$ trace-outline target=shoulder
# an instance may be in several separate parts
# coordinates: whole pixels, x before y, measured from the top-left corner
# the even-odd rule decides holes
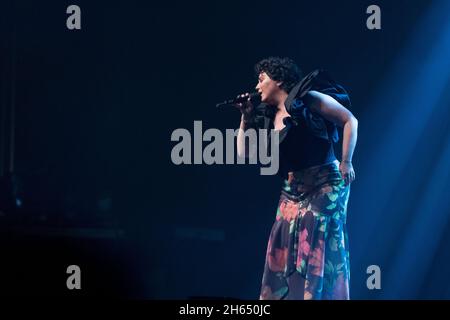
[[[332,97],[324,93],[314,90],[309,90],[305,95],[304,99],[306,100],[305,102],[319,103],[329,101],[330,99],[334,99]]]
[[[327,94],[315,90],[312,90],[308,91],[304,98],[304,102],[312,109],[316,111],[320,109],[331,105],[335,106],[336,105],[343,107],[341,103],[338,100],[331,96]]]
[[[325,103],[331,99],[333,99],[331,97],[318,91],[314,90],[309,90],[305,95],[303,99],[306,105],[313,111],[318,111],[323,103]]]

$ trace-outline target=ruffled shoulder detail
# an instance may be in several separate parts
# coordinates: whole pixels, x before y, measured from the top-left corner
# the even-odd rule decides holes
[[[328,72],[322,69],[317,69],[308,74],[291,90],[286,100],[285,104],[287,111],[291,116],[296,124],[304,123],[312,133],[318,137],[334,142],[339,141],[336,125],[310,110],[307,104],[305,97],[309,91],[314,90],[328,95],[332,97],[345,107],[347,108],[351,107],[351,104],[349,96],[346,90],[332,79]]]

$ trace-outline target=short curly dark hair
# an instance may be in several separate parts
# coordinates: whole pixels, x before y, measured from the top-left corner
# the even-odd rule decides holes
[[[289,93],[292,88],[299,82],[302,76],[302,72],[300,68],[290,58],[284,57],[268,57],[258,62],[255,66],[255,70],[257,77],[261,72],[265,72],[272,80],[277,81],[282,81],[280,88]]]

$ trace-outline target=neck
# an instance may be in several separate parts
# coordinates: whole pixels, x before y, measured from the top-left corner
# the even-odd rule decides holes
[[[284,91],[280,91],[277,101],[278,101],[277,108],[278,109],[277,112],[281,112],[283,113],[287,112],[286,109],[285,104],[286,98],[287,100],[288,94]]]

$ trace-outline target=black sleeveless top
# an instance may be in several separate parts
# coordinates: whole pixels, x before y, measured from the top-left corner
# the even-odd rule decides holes
[[[332,162],[336,159],[333,146],[333,142],[318,137],[309,131],[305,124],[301,123],[297,125],[293,125],[293,121],[289,116],[283,120],[286,126],[279,132],[280,137],[279,150],[280,162],[279,173],[283,176],[292,171],[299,171],[306,168]]]
[[[326,71],[318,69],[310,73],[306,76],[290,91],[285,103],[287,112],[292,116],[283,119],[285,126],[279,133],[279,147],[280,165],[278,174],[285,177],[288,172],[301,170],[310,167],[325,164],[336,160],[333,147],[333,143],[337,142],[339,138],[335,124],[327,120],[318,114],[311,111],[308,106],[308,99],[306,99],[308,91],[313,90],[329,95],[346,107],[351,107],[350,98],[344,88],[332,80]],[[263,128],[267,129],[269,134],[268,142],[270,145],[270,129],[273,129],[273,122],[276,109],[272,106],[265,104],[260,104],[255,110],[252,126],[256,128]]]

